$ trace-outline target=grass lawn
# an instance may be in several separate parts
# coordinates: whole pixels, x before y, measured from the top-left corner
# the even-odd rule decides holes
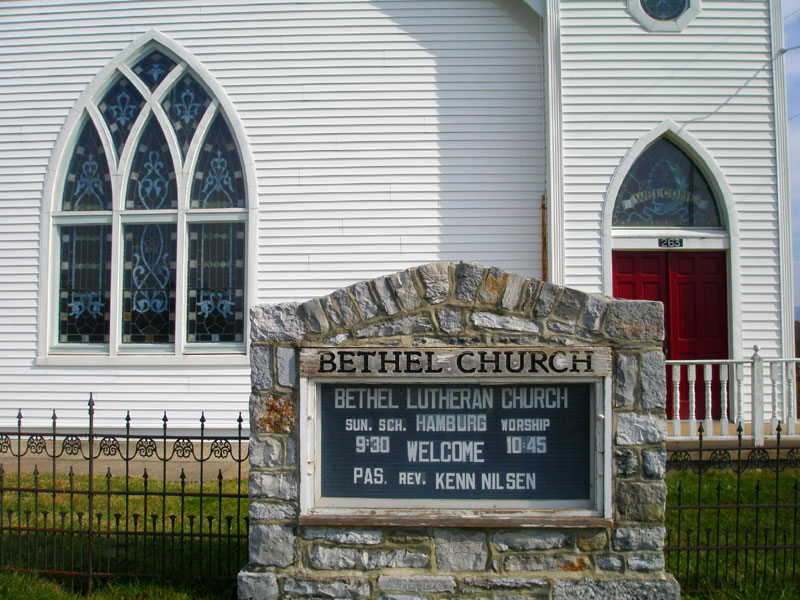
[[[140,477],[95,476],[93,481],[94,493],[93,511],[102,515],[102,524],[115,525],[115,515],[132,520],[132,515],[150,515],[155,514],[169,516],[193,515],[218,516],[221,508],[224,515],[236,515],[240,520],[240,525],[244,528],[244,519],[247,515],[247,479],[240,481],[236,479],[206,481],[201,488],[199,483],[167,483],[166,489],[161,480],[153,478],[147,480]],[[88,514],[88,499],[86,492],[89,486],[88,475],[57,475],[54,482],[51,475],[23,475],[18,482],[16,475],[6,473],[1,476],[3,492],[0,496],[0,507],[5,518],[5,511],[12,510],[17,515],[30,511],[41,519],[45,510],[59,522],[60,512]],[[236,510],[237,497],[240,493],[246,497],[238,500],[241,510]]]
[[[151,582],[134,581],[136,582],[121,582],[101,583],[91,597],[95,600],[219,600],[235,598],[235,582],[231,586],[231,591],[208,594],[201,591],[188,589]],[[12,573],[0,573],[0,599],[31,600],[84,600],[87,596],[69,590],[68,585],[63,585],[37,575]]]
[[[795,600],[800,599],[800,595],[795,591],[778,586],[777,588],[765,589],[759,588],[745,591],[727,590],[711,590],[707,592],[694,594],[685,593],[681,595],[682,600]]]
[[[151,582],[138,581],[129,583],[101,583],[91,597],[95,600],[232,600],[235,596],[235,589],[224,592],[210,593]],[[30,574],[0,573],[0,599],[31,600],[84,600],[86,596],[71,591],[66,587],[42,577]],[[682,594],[682,600],[794,600],[800,598],[796,593],[783,589],[755,589],[745,592],[715,590],[702,594]]]
[[[142,577],[163,575],[172,580],[192,582],[204,578],[218,588],[234,586],[235,575],[247,559],[246,518],[248,512],[247,481],[216,479],[205,483],[201,491],[198,483],[168,483],[165,489],[161,481],[132,478],[95,476],[92,526],[93,536],[93,568],[95,573],[128,574]],[[55,483],[50,475],[24,475],[19,483],[15,475],[3,474],[3,492],[0,496],[0,525],[4,528],[0,548],[0,562],[3,566],[31,570],[85,572],[88,564],[88,476],[57,476]]]
[[[678,578],[687,600],[800,600],[800,470],[785,470],[778,475],[768,469],[741,473],[707,471],[702,477],[702,490],[697,475],[688,471],[670,472],[667,478],[668,491],[666,569]],[[165,490],[159,481],[97,477],[93,487],[102,493],[94,501],[95,558],[95,571],[160,576],[162,565],[167,565],[166,577],[182,582],[175,586],[146,580],[130,583],[100,582],[93,599],[216,600],[235,598],[235,574],[247,557],[247,540],[215,534],[245,530],[248,500],[235,497],[246,488],[246,482],[209,480],[203,487],[202,514],[199,484],[168,484]],[[88,511],[86,476],[30,479],[25,475],[20,483],[6,473],[1,480],[6,490],[0,496],[0,524],[7,528],[0,546],[0,559],[7,566],[79,571],[84,568]],[[0,598],[77,600],[80,596],[51,581],[31,575],[0,573]],[[46,527],[53,531],[25,534],[12,528],[22,525]],[[164,526],[164,533],[183,532],[183,537],[160,535]],[[43,493],[41,488],[56,488],[56,493]],[[210,575],[217,575],[220,581],[211,582]]]
[[[800,553],[796,547],[800,541],[798,498],[800,487],[797,471],[787,470],[777,475],[768,469],[743,473],[738,477],[735,473],[710,471],[703,474],[701,490],[698,475],[685,471],[669,474],[667,479],[668,493],[666,520],[668,540],[665,556],[667,570],[676,576],[683,589],[700,591],[723,588],[731,591],[726,595],[719,591],[689,597],[703,600],[707,598],[737,600],[748,598],[763,600],[775,598],[800,598]]]

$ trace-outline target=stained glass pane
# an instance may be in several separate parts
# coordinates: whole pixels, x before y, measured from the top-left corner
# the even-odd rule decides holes
[[[123,343],[170,343],[174,341],[175,309],[175,276],[176,226],[172,224],[125,225],[124,233],[123,306],[123,318],[122,329]]]
[[[210,97],[194,78],[187,74],[171,89],[161,104],[169,117],[179,142],[183,156],[185,157],[190,144],[199,123],[211,101]]]
[[[204,140],[196,166],[191,196],[191,208],[245,208],[245,187],[241,161],[233,137],[227,124],[220,113],[215,118]]]
[[[655,227],[704,228],[721,227],[722,223],[714,195],[704,176],[688,156],[671,142],[662,138],[649,147],[634,164],[624,181],[618,194],[613,215],[613,227]]]
[[[91,120],[86,119],[73,152],[66,178],[62,201],[62,210],[67,211],[85,211],[112,210],[112,200],[109,169],[104,150],[99,136]]]
[[[60,343],[107,343],[109,338],[110,257],[111,253],[111,227],[106,225],[60,227],[60,240],[59,335]]]
[[[198,223],[189,225],[189,245],[187,342],[243,342],[244,318],[244,289],[245,223],[231,223]]]
[[[641,0],[641,4],[645,12],[654,19],[662,21],[668,21],[676,19],[683,13],[686,7],[686,0]]]
[[[168,146],[164,135],[155,119],[151,118],[144,130],[132,160],[132,167],[128,185],[125,205],[127,209],[142,210],[173,209],[177,207],[177,193],[174,168]]]
[[[135,120],[141,111],[144,100],[135,87],[127,78],[123,77],[118,80],[104,96],[98,107],[109,128],[118,157],[119,156]]]
[[[153,91],[158,85],[176,65],[174,61],[159,51],[153,51],[135,65],[133,70],[142,81]]]

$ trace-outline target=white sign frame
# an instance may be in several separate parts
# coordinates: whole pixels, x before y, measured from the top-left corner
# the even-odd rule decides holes
[[[564,377],[559,379],[559,384],[590,383],[591,409],[594,425],[591,429],[590,447],[594,449],[594,458],[590,473],[591,481],[589,501],[535,500],[470,500],[335,498],[321,496],[321,462],[317,459],[320,451],[321,433],[320,407],[318,401],[319,385],[325,383],[342,383],[342,378],[300,377],[299,435],[300,453],[300,484],[299,488],[300,522],[351,522],[360,518],[366,523],[382,519],[400,523],[406,521],[410,524],[441,520],[474,521],[494,518],[507,519],[563,519],[561,526],[569,526],[570,519],[612,519],[611,476],[612,433],[611,378],[607,377]],[[481,378],[481,383],[494,384],[554,384],[554,378],[503,378]],[[420,378],[405,377],[358,378],[358,384],[374,385],[419,382]],[[436,383],[464,383],[464,379],[436,379]]]

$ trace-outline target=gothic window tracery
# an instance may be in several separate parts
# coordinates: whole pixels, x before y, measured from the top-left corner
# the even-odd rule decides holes
[[[141,111],[144,104],[144,99],[132,83],[122,75],[118,80],[109,90],[100,102],[98,107],[108,127],[118,156],[119,156],[137,117]]]
[[[211,101],[210,97],[196,80],[192,76],[187,74],[173,87],[163,101],[162,106],[169,117],[179,143],[184,159],[190,143]]]
[[[218,115],[210,127],[203,143],[195,172],[191,200],[191,208],[243,208],[245,201],[245,195],[243,173],[237,150],[230,130],[221,115]]]
[[[95,127],[90,119],[86,119],[84,123],[73,152],[67,174],[63,196],[63,209],[77,211],[111,210],[112,206],[112,201],[109,169],[102,143]]]
[[[176,65],[175,61],[156,49],[141,59],[132,69],[142,81],[146,83],[151,91],[155,89],[173,69]]]
[[[113,83],[93,102],[96,111],[86,109],[77,137],[67,156],[67,165],[53,222],[58,241],[59,287],[55,304],[57,331],[52,338],[56,347],[101,345],[112,354],[126,347],[159,347],[179,353],[199,344],[243,349],[245,304],[246,188],[242,162],[234,136],[220,107],[195,72],[156,45],[130,61],[130,72],[120,68],[112,78]],[[113,270],[119,269],[118,288],[112,288]],[[190,153],[198,157],[192,165],[185,162]]]

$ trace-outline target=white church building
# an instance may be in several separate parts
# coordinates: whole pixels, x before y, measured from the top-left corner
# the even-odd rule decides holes
[[[202,411],[209,429],[231,430],[240,410],[246,418],[250,388],[248,310],[257,304],[307,300],[362,281],[433,261],[472,261],[596,294],[664,301],[668,360],[707,361],[698,368],[672,366],[682,390],[669,375],[671,436],[688,435],[696,423],[795,421],[793,365],[793,327],[786,112],[780,0],[228,0],[8,0],[0,4],[0,428],[15,427],[20,408],[28,425],[47,426],[55,409],[60,427],[83,426],[89,393],[95,397],[98,427],[122,427],[127,411],[138,426],[159,427],[165,409],[174,428],[196,427]]]

